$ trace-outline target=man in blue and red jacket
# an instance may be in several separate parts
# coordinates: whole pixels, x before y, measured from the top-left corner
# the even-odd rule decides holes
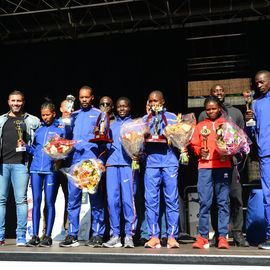
[[[99,145],[89,142],[90,139],[94,139],[94,129],[101,111],[93,106],[92,102],[94,98],[93,89],[88,86],[83,86],[79,92],[79,98],[81,109],[74,112],[71,116],[72,139],[79,141],[75,146],[75,149],[72,154],[72,165],[87,159],[97,159],[99,155]],[[68,199],[68,212],[69,226],[68,235],[64,241],[60,243],[60,247],[69,247],[80,246],[77,237],[80,228],[79,219],[81,206],[82,190],[74,186],[69,180],[68,187],[69,194]],[[93,218],[92,227],[93,232],[92,236],[87,244],[88,246],[97,247],[102,246],[102,238],[105,230],[104,215],[104,205],[99,184],[98,191],[94,194],[89,195],[91,207],[91,213]]]

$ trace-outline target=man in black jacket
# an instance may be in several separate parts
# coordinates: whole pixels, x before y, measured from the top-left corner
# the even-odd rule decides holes
[[[235,155],[232,160],[233,166],[232,181],[230,191],[230,224],[234,242],[237,246],[246,247],[250,246],[242,234],[243,222],[243,209],[242,190],[242,186],[238,177],[238,163],[237,158]],[[217,84],[212,87],[210,91],[210,95],[215,96],[224,104],[227,111],[228,117],[227,115],[228,120],[233,122],[243,129],[245,124],[242,112],[238,109],[234,107],[229,103],[225,103],[225,92],[223,86],[219,84]],[[210,243],[210,246],[216,246],[218,241],[217,229],[217,209],[216,200],[213,200],[213,203],[211,211],[211,220],[212,226],[215,232],[214,236]],[[203,121],[207,116],[205,110],[199,114],[198,122]]]

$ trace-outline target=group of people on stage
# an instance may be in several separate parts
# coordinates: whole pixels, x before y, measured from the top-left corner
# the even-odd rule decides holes
[[[52,245],[52,232],[55,216],[55,202],[59,186],[62,185],[66,201],[66,213],[64,221],[66,233],[65,241],[60,242],[59,247],[79,247],[78,235],[80,227],[80,212],[82,200],[82,190],[72,183],[61,170],[55,170],[57,162],[41,150],[51,133],[76,141],[73,152],[57,166],[68,167],[87,159],[98,159],[103,176],[96,192],[89,195],[91,207],[91,236],[86,245],[92,247],[134,247],[134,236],[139,223],[141,227],[141,241],[145,248],[160,248],[162,244],[170,248],[179,248],[179,218],[181,204],[178,191],[179,150],[173,144],[156,142],[144,142],[142,154],[127,155],[120,139],[120,130],[123,125],[134,121],[131,115],[131,100],[126,97],[119,97],[115,103],[115,115],[112,98],[105,96],[101,99],[99,105],[108,108],[110,118],[109,137],[112,141],[106,144],[91,142],[99,128],[97,125],[101,110],[93,106],[94,90],[88,86],[83,86],[79,91],[80,110],[68,112],[65,99],[61,104],[60,110],[63,116],[56,118],[57,109],[49,99],[41,105],[41,119],[23,111],[25,101],[23,93],[15,91],[9,94],[8,103],[10,111],[0,117],[1,156],[0,171],[0,246],[5,244],[5,227],[6,205],[10,184],[13,186],[17,215],[16,242],[17,246],[48,247]],[[238,246],[245,247],[250,246],[242,234],[243,222],[243,211],[242,188],[236,172],[239,163],[235,156],[222,155],[217,151],[216,138],[216,131],[219,125],[232,120],[240,129],[244,129],[249,136],[256,136],[260,160],[261,178],[265,209],[265,216],[268,225],[266,241],[260,244],[259,248],[270,249],[270,140],[268,134],[270,127],[270,121],[267,113],[270,109],[270,71],[262,70],[255,75],[255,83],[261,95],[254,103],[253,109],[246,111],[245,116],[236,108],[225,102],[225,92],[222,85],[214,85],[204,103],[204,110],[200,115],[189,145],[185,152],[192,151],[198,158],[198,181],[197,186],[200,208],[197,240],[192,244],[193,248],[207,248],[212,245],[224,250],[230,248],[227,239],[230,224],[234,243]],[[162,91],[156,90],[149,93],[146,105],[146,114],[141,118],[149,125],[148,135],[162,135],[166,126],[175,123],[177,119],[176,114],[166,111],[165,100]],[[27,242],[26,238],[27,218],[27,189],[30,178],[33,198],[33,237]],[[215,231],[214,238],[208,241],[209,233],[210,212],[212,225]],[[45,218],[42,238],[39,234],[41,211]],[[22,137],[19,138],[15,123],[22,123],[21,128]],[[43,188],[45,196],[45,209],[40,210]],[[253,118],[256,122],[256,126],[246,126],[245,122]],[[109,225],[109,239],[104,242],[105,227]],[[206,146],[202,129],[208,129]],[[141,194],[139,207],[136,203],[136,192]],[[132,166],[134,162],[141,165],[140,171]],[[153,108],[160,108],[155,116],[152,112]],[[121,210],[123,210],[124,224],[122,229]],[[15,151],[19,147],[24,147],[26,151]],[[143,186],[140,185],[139,177],[143,177]],[[138,224],[138,210],[142,219]],[[106,208],[108,208],[108,223],[106,219]],[[125,232],[122,240],[121,231]]]

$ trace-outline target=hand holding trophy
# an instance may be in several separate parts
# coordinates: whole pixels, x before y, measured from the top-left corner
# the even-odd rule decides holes
[[[245,91],[242,92],[242,93],[245,99],[246,103],[247,113],[252,112],[253,108],[253,99],[255,92],[256,91],[247,90]],[[256,126],[256,123],[253,118],[251,118],[246,122],[246,126],[252,127],[250,126]],[[253,113],[252,114],[253,116]]]
[[[102,112],[99,116],[97,120],[95,130],[94,128],[95,138],[90,140],[89,141],[89,142],[100,143],[112,143],[113,141],[113,140],[108,138],[108,134],[110,125],[110,119],[109,114],[107,110],[108,109],[106,105],[101,105],[100,108]],[[106,126],[107,123],[107,128]]]
[[[145,140],[146,142],[161,143],[167,143],[167,141],[164,135],[159,135],[159,130],[161,119],[158,118],[158,115],[161,111],[161,116],[165,123],[165,126],[167,126],[167,120],[163,112],[163,105],[159,104],[161,105],[155,105],[151,107],[151,112],[148,117],[147,120],[147,122],[149,122],[153,115],[154,112],[154,116],[155,115],[153,123],[154,125],[154,133],[153,135],[149,135]]]
[[[67,95],[66,100],[66,105],[65,103],[66,108],[65,108],[68,113],[66,117],[62,118],[63,123],[66,125],[70,125],[70,116],[74,105],[75,97],[72,95]]]
[[[24,146],[22,142],[23,142],[23,131],[22,126],[23,128],[24,122],[21,120],[18,120],[14,121],[14,122],[18,137],[18,147],[16,148],[16,152],[21,152],[26,151],[26,147]]]
[[[203,140],[204,145],[202,149],[201,148],[201,153],[202,159],[207,160],[209,160],[209,151],[207,145],[207,137],[209,136],[210,132],[210,131],[205,125],[201,131],[201,135],[203,136],[204,142]]]

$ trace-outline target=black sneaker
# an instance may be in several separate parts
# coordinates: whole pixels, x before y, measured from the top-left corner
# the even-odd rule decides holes
[[[102,247],[103,242],[102,238],[98,235],[96,236],[92,236],[88,242],[87,241],[86,246],[95,247]]]
[[[148,240],[149,239],[144,238],[140,238],[138,242],[139,247],[140,246],[144,246],[145,244]]]
[[[63,242],[60,242],[59,245],[61,247],[75,247],[79,246],[79,241],[78,243],[77,237],[70,235],[68,235]]]
[[[209,246],[212,247],[218,247],[218,235],[214,234],[213,238],[209,241]]]
[[[239,247],[249,247],[249,243],[246,240],[241,232],[234,232],[233,235],[233,239],[234,245],[238,246]]]
[[[41,241],[39,245],[39,247],[51,247],[52,245],[52,238],[50,236],[46,235],[45,235]]]
[[[179,233],[178,241],[179,240],[186,240],[195,241],[196,239],[197,238],[190,235],[187,233]]]
[[[161,246],[166,247],[167,245],[168,240],[167,237],[162,237],[160,242]]]
[[[28,241],[26,245],[26,247],[35,247],[39,245],[40,243],[40,238],[38,236],[34,235],[33,235],[31,239],[31,240]]]

